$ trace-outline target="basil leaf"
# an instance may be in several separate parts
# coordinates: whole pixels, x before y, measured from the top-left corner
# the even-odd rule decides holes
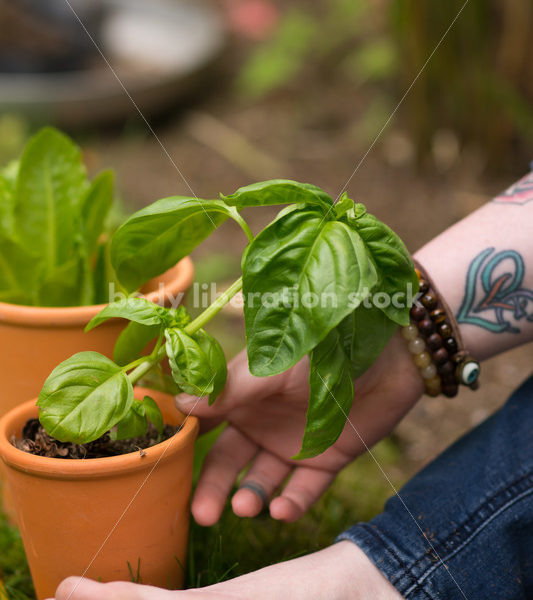
[[[334,213],[337,219],[341,217],[350,210],[354,210],[354,201],[348,197],[346,192],[342,194],[339,200],[335,205],[334,209]]]
[[[142,405],[144,408],[146,417],[150,423],[152,423],[160,435],[164,434],[163,433],[164,427],[164,423],[163,416],[159,407],[157,403],[150,396],[145,396],[143,400]]]
[[[119,281],[130,291],[137,289],[148,280],[164,272],[190,253],[195,247],[211,234],[216,227],[234,214],[222,201],[209,201],[184,197],[170,197],[158,201],[132,215],[114,234],[111,247],[111,259]]]
[[[165,332],[167,353],[174,381],[186,393],[198,396],[204,396],[213,392],[215,377],[208,359],[205,353],[196,340],[186,334],[183,330],[175,328],[167,328]]]
[[[81,352],[71,357],[55,368],[45,382],[37,403],[40,409],[39,420],[49,435],[60,441],[84,444],[99,438],[125,417],[133,402],[133,388],[125,373],[108,358],[95,352]]]
[[[145,348],[150,342],[158,337],[161,330],[161,324],[150,325],[146,325],[131,321],[121,332],[114,346],[113,359],[116,363],[122,366],[126,365],[140,357]]]
[[[147,373],[142,378],[139,382],[140,386],[163,392],[172,395],[176,395],[182,392],[181,388],[177,385],[171,376],[164,372],[160,364],[158,364]]]
[[[389,296],[390,303],[382,309],[389,318],[400,325],[405,326],[409,324],[409,315],[410,305],[407,301],[410,283],[413,296],[418,290],[418,281],[410,255],[402,241],[391,229],[371,214],[367,213],[350,220],[350,224],[363,239],[376,265],[379,276],[379,291],[383,292]],[[403,307],[394,306],[393,301],[395,297],[399,300],[403,299]]]
[[[96,248],[98,240],[104,230],[105,221],[113,203],[114,185],[114,175],[112,171],[104,171],[97,176],[93,181],[83,201],[82,210],[82,216],[85,238],[89,254],[92,254]]]
[[[224,353],[218,341],[203,330],[200,330],[194,334],[194,338],[205,354],[214,376],[213,383],[213,390],[209,397],[209,405],[213,404],[224,388],[226,383],[227,375],[227,365]]]
[[[100,311],[88,324],[85,329],[86,333],[111,318],[123,318],[144,325],[161,325],[169,320],[168,310],[144,298],[134,297],[129,297],[110,304]]]
[[[111,430],[110,435],[111,439],[117,440],[128,439],[144,436],[146,434],[148,425],[144,403],[134,399],[129,411],[125,416],[116,426],[116,430]]]
[[[44,273],[49,276],[60,266],[72,258],[75,253],[76,236],[79,230],[79,219],[81,204],[87,190],[86,173],[82,163],[80,149],[68,138],[53,128],[45,128],[32,138],[25,148],[20,161],[16,190],[15,209],[16,229],[17,237],[27,250],[37,256],[44,265]]]
[[[339,332],[335,329],[328,333],[327,337],[310,353],[310,394],[304,435],[300,452],[295,458],[299,459],[310,458],[322,453],[335,443],[343,430],[354,399],[354,389],[351,371],[351,365],[342,345]]]
[[[329,195],[319,188],[314,185],[296,182],[297,181],[277,179],[258,183],[239,188],[235,193],[227,196],[221,195],[222,199],[226,204],[240,208],[254,206],[260,206],[303,203],[313,204],[323,208],[328,209],[333,205],[333,201]]]
[[[250,371],[257,376],[272,375],[287,370],[309,352],[348,314],[366,297],[377,282],[377,275],[369,254],[360,236],[345,223],[325,220],[319,211],[309,209],[290,212],[272,223],[252,241],[247,251],[243,269],[243,282],[244,310]]]
[[[345,352],[349,356],[352,367],[352,374],[354,378],[360,377],[373,363],[381,353],[392,335],[398,326],[395,322],[389,319],[383,311],[373,306],[360,305],[354,312],[349,315],[339,324],[338,329]]]

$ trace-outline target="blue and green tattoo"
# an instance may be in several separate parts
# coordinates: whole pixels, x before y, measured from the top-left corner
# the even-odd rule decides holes
[[[487,248],[475,257],[468,269],[466,280],[465,293],[462,304],[457,315],[457,322],[476,325],[494,333],[520,333],[519,321],[533,321],[533,291],[522,286],[525,270],[524,261],[520,254],[513,250],[505,250],[495,253],[495,248]]]
[[[489,247],[480,252],[473,260],[468,269],[463,300],[457,315],[457,322],[479,326],[493,333],[520,333],[522,322],[533,322],[533,291],[523,286],[525,267],[524,258],[516,250],[503,250],[495,253],[495,248]],[[524,205],[533,199],[533,171],[494,199],[495,203],[514,205]]]

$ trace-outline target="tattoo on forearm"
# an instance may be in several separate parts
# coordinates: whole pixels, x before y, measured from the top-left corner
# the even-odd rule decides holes
[[[522,287],[525,270],[524,261],[520,254],[513,250],[506,250],[494,253],[495,248],[487,248],[477,255],[471,263],[467,273],[464,298],[457,315],[458,323],[466,323],[479,326],[493,333],[521,333],[521,322],[533,320],[533,291]]]
[[[492,202],[506,204],[524,205],[533,199],[533,172],[531,172],[498,196]]]

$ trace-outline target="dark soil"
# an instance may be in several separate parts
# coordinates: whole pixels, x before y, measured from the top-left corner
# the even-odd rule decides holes
[[[112,440],[108,432],[96,440],[87,444],[62,443],[56,440],[48,435],[37,419],[29,419],[23,429],[21,438],[11,440],[14,446],[21,450],[35,455],[54,458],[73,459],[83,459],[102,458],[137,452],[142,454],[144,450],[170,438],[182,428],[169,425],[165,425],[161,439],[155,427],[149,423],[148,431],[144,436],[125,440]]]

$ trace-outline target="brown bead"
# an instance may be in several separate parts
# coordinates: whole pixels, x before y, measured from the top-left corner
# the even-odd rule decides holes
[[[429,310],[431,310],[437,307],[437,297],[431,292],[424,295],[421,300],[422,304]]]
[[[447,360],[447,361],[443,363],[438,365],[437,370],[440,375],[444,377],[447,376],[453,376],[454,380],[455,378],[455,367],[453,363],[449,360]]]
[[[427,316],[427,311],[422,306],[418,305],[414,305],[411,309],[410,311],[410,315],[413,320],[418,321],[422,320],[423,319]]]
[[[458,346],[456,341],[454,337],[449,337],[444,340],[444,345],[447,350],[452,354],[455,354],[458,350]]]
[[[465,359],[465,357],[464,352],[459,352],[451,356],[452,361],[457,365],[461,364]]]
[[[437,333],[432,333],[432,334],[428,336],[426,340],[426,344],[431,350],[435,350],[441,347],[442,345],[442,340],[441,336]]]
[[[428,318],[426,318],[419,322],[418,323],[418,328],[421,333],[426,336],[430,335],[431,334],[435,331],[435,326],[433,322]]]
[[[426,294],[428,291],[429,290],[429,286],[428,282],[423,279],[420,279],[419,286],[419,290],[421,294]]]
[[[440,378],[437,376],[430,379],[425,380],[425,391],[428,395],[433,397],[438,396],[441,392],[441,383]]]
[[[446,314],[444,310],[440,308],[436,308],[430,312],[430,316],[433,321],[435,324],[439,324],[445,321],[446,318]]]
[[[446,322],[444,322],[439,325],[437,329],[439,334],[445,339],[451,337],[453,332],[451,326]]]
[[[456,396],[458,392],[458,386],[455,382],[455,384],[447,384],[447,383],[442,385],[442,393],[446,396],[451,398],[452,397]]]
[[[448,376],[443,376],[441,377],[442,385],[447,385],[451,386],[458,385],[457,381],[454,375],[446,375]]]
[[[444,348],[440,348],[433,353],[432,358],[433,356],[433,361],[438,365],[448,362],[449,356],[448,352]]]

